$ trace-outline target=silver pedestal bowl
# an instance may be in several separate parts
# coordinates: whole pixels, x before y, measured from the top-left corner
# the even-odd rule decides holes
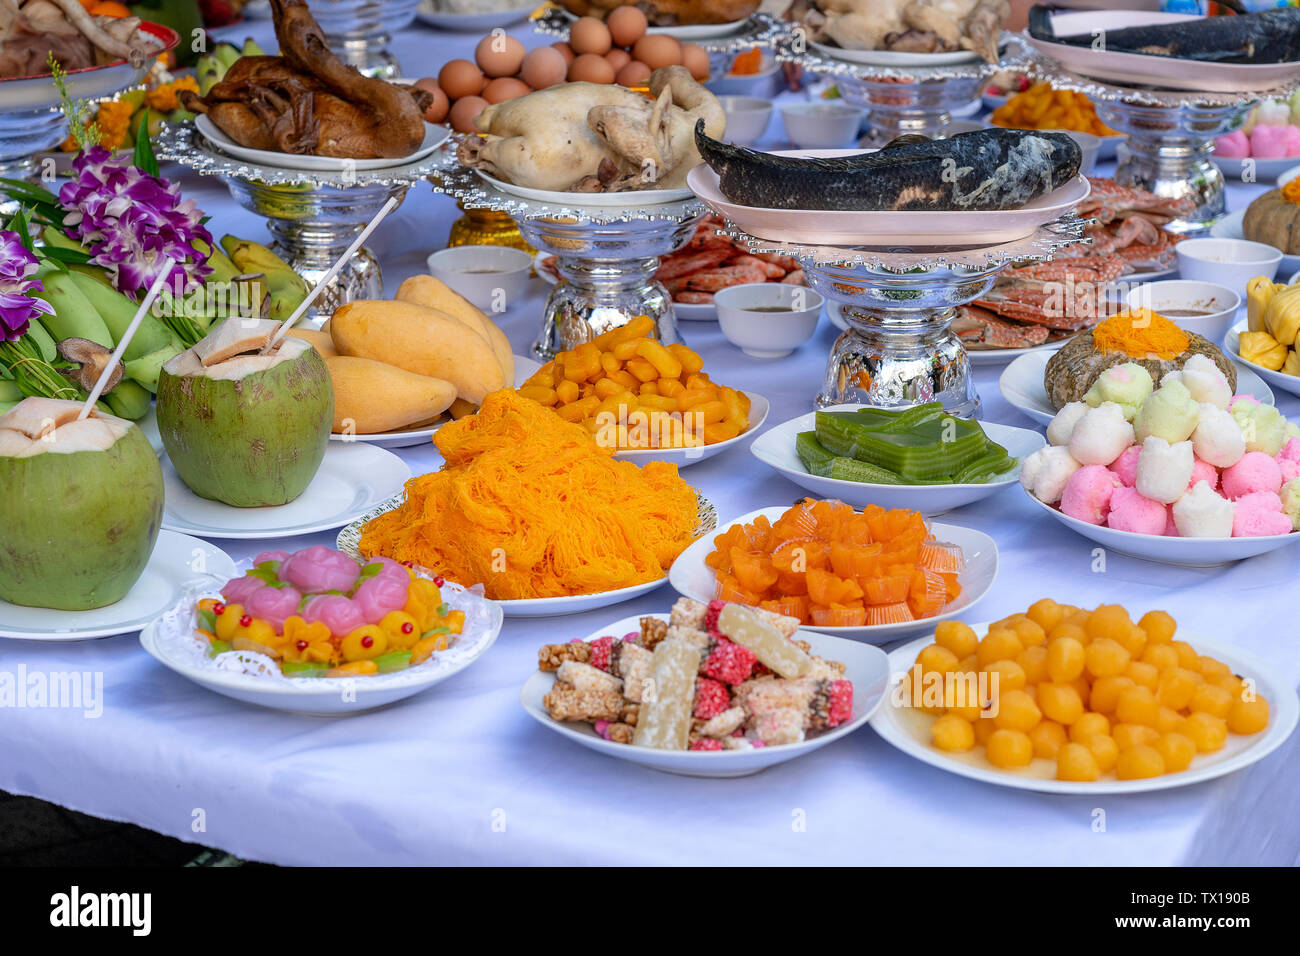
[[[67,136],[67,122],[60,108],[60,96],[50,75],[0,79],[0,177],[27,180],[53,177],[53,166],[44,169],[39,154],[55,149]],[[66,89],[73,100],[100,100],[141,83],[161,54],[179,44],[179,35],[169,27],[143,22],[140,29],[152,39],[154,49],[150,55],[131,61],[123,61],[71,72],[65,75]],[[0,214],[6,215],[16,211],[16,204],[0,202]]]
[[[342,60],[368,76],[389,80],[402,76],[401,67],[395,56],[387,50],[392,34],[410,25],[415,17],[420,0],[310,0],[309,7],[325,35],[331,50]]]
[[[1029,237],[999,245],[953,248],[902,247],[888,248],[814,246],[794,243],[777,243],[741,235],[755,250],[792,256],[800,262],[809,287],[844,306],[843,315],[849,326],[833,346],[820,392],[814,398],[819,407],[850,403],[897,409],[938,400],[955,416],[978,416],[981,403],[970,374],[970,364],[964,347],[950,327],[957,308],[978,298],[990,289],[1001,271],[1011,264],[1049,260],[1057,250],[1082,240],[1085,221],[1070,214],[1036,229]]]
[[[371,171],[341,170],[336,172],[308,171],[253,164],[232,158],[210,146],[191,122],[167,125],[155,144],[159,158],[174,161],[201,174],[223,178],[239,205],[265,218],[273,239],[272,249],[311,286],[318,282],[391,196],[404,197],[409,187],[427,178],[446,161],[440,150],[425,159]],[[342,305],[357,298],[379,298],[382,293],[382,278],[376,257],[363,245],[315,301],[307,314],[309,318],[326,317]]]
[[[1113,84],[1070,73],[1046,57],[1037,58],[1033,72],[1057,87],[1083,93],[1093,101],[1099,118],[1110,127],[1127,135],[1128,153],[1121,158],[1114,177],[1118,185],[1141,188],[1168,199],[1190,198],[1194,207],[1192,213],[1165,224],[1162,228],[1185,235],[1205,234],[1226,212],[1223,174],[1210,160],[1214,138],[1238,129],[1258,99],[1290,96],[1290,90],[1230,93],[1177,91]]]
[[[543,254],[555,256],[562,280],[551,291],[533,353],[544,361],[644,314],[655,320],[656,338],[665,343],[680,342],[671,296],[654,277],[660,257],[677,249],[690,238],[706,209],[686,191],[686,197],[667,202],[638,204],[636,191],[618,193],[622,206],[580,205],[582,194],[565,194],[564,202],[544,202],[520,197],[490,185],[470,169],[457,165],[439,174],[436,187],[461,201],[466,208],[487,208],[507,213],[517,222],[524,238]]]

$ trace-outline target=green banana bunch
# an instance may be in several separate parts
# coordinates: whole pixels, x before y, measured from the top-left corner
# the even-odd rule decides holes
[[[213,87],[221,80],[224,73],[220,63],[214,55],[210,53],[202,55],[198,60],[196,66],[196,78],[201,96],[207,96]]]
[[[156,393],[162,366],[181,351],[180,347],[168,346],[167,347],[123,363],[126,378],[133,380],[151,393]]]
[[[107,326],[96,310],[73,280],[72,273],[56,266],[47,259],[35,276],[43,283],[43,291],[31,293],[52,306],[53,314],[42,315],[41,322],[56,341],[71,338],[84,338],[110,349],[114,348],[114,340]]]
[[[0,403],[19,402],[25,397],[17,382],[12,380],[0,379]]]
[[[306,297],[309,290],[304,280],[286,263],[267,247],[255,242],[228,235],[221,240],[221,244],[229,258],[243,274],[263,274],[271,300],[269,317],[281,321],[288,318]]]
[[[104,398],[113,414],[119,417],[133,421],[141,418],[148,412],[152,398],[151,393],[139,383],[124,377]]]
[[[73,283],[84,296],[106,325],[115,343],[122,339],[138,308],[138,304],[119,292],[109,284],[104,271],[94,266],[69,266],[69,273]],[[163,322],[154,314],[147,312],[123,355],[123,360],[128,361],[169,346],[176,346],[176,353],[182,350],[179,342]]]

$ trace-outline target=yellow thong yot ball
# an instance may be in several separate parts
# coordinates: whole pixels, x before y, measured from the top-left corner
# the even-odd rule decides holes
[[[1122,780],[1150,778],[1162,775],[1165,771],[1164,761],[1160,753],[1155,747],[1148,745],[1139,745],[1120,752],[1115,768],[1117,777]]]
[[[942,750],[951,751],[965,751],[972,748],[976,741],[974,729],[970,722],[952,714],[938,718],[931,726],[931,734],[935,746]]]
[[[1269,723],[1269,704],[1263,696],[1257,696],[1252,700],[1238,699],[1232,702],[1227,718],[1227,728],[1235,734],[1250,735],[1263,730]]]
[[[1068,781],[1096,781],[1102,771],[1093,752],[1086,745],[1071,742],[1063,745],[1056,754],[1057,766],[1057,779]]]
[[[988,739],[986,746],[987,759],[995,766],[1006,769],[1019,768],[1027,765],[1033,760],[1033,745],[1028,735],[1020,730],[1004,729],[997,729]]]

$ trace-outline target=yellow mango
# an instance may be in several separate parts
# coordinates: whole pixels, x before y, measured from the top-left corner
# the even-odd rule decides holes
[[[477,404],[489,393],[509,385],[491,347],[481,335],[441,311],[403,301],[355,300],[339,308],[331,318],[331,335],[340,355],[369,359],[395,366],[416,374],[444,380],[454,385],[457,396]]]
[[[440,310],[465,325],[477,331],[488,341],[501,368],[507,386],[514,385],[514,358],[510,342],[502,330],[483,312],[436,277],[426,274],[409,277],[401,285],[394,297],[398,300]]]
[[[310,343],[324,359],[336,357],[338,353],[328,332],[305,329],[292,328],[285,336],[298,338]]]
[[[325,360],[333,382],[334,394],[334,433],[372,434],[389,431],[432,419],[448,408],[456,396],[455,386],[444,380],[417,374],[391,365],[365,358],[338,356]]]

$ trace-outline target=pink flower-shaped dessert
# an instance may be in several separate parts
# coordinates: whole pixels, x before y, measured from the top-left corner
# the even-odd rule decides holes
[[[1282,511],[1281,499],[1275,492],[1265,491],[1258,491],[1246,495],[1236,500],[1232,526],[1232,537],[1277,535],[1291,533],[1292,525],[1290,518]]]
[[[1263,452],[1247,452],[1237,463],[1223,470],[1222,475],[1222,484],[1223,494],[1230,499],[1239,499],[1256,492],[1270,492],[1276,494],[1280,489],[1282,482],[1282,474],[1278,463],[1274,458]]]
[[[308,599],[301,615],[309,624],[318,621],[325,624],[335,637],[342,637],[367,623],[359,605],[351,599],[341,595],[317,595]]]
[[[285,620],[289,617],[297,614],[302,595],[299,591],[289,586],[279,588],[266,586],[252,592],[244,604],[245,612],[255,617],[265,620],[273,625],[277,633],[282,633]]]
[[[1131,445],[1107,467],[1113,472],[1125,487],[1134,487],[1136,480],[1138,461],[1141,450],[1141,445]]]
[[[1166,505],[1146,497],[1130,487],[1115,488],[1109,500],[1109,510],[1106,523],[1111,529],[1143,534],[1164,535],[1171,519]]]
[[[358,579],[359,567],[353,559],[339,551],[316,545],[293,554],[279,568],[279,578],[295,586],[304,593],[320,593],[330,591],[350,591]]]

